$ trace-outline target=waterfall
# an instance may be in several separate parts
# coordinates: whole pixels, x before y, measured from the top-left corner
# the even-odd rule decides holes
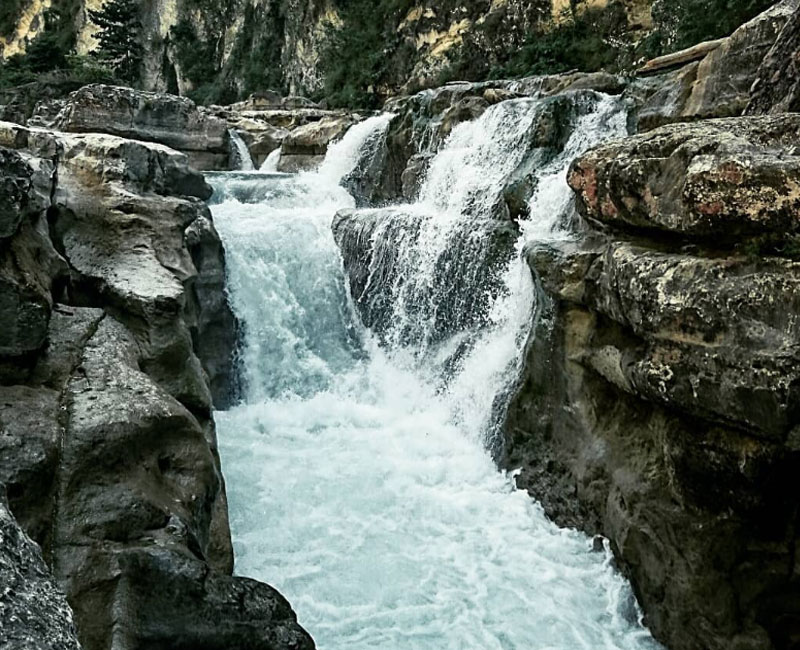
[[[248,148],[236,129],[229,129],[231,155],[231,168],[242,171],[249,171],[254,170],[254,165]]]
[[[266,172],[277,172],[281,154],[280,148],[277,148],[269,154],[261,166],[259,171]]]
[[[508,474],[498,471],[487,449],[499,404],[515,381],[535,309],[531,276],[521,257],[527,241],[565,237],[572,206],[564,175],[570,160],[593,143],[623,131],[625,112],[616,100],[591,93],[552,104],[547,100],[514,100],[491,107],[480,119],[458,126],[432,159],[417,204],[356,211],[354,199],[341,185],[381,143],[392,116],[377,116],[354,127],[330,151],[317,173],[208,176],[216,192],[212,210],[227,252],[230,298],[245,330],[242,353],[246,397],[242,404],[216,416],[228,488],[237,573],[263,579],[282,590],[321,649],[417,649],[658,648],[641,621],[630,587],[614,569],[609,552],[593,552],[585,535],[557,528]],[[511,191],[518,197],[517,181],[531,178],[520,224],[509,217]],[[566,127],[548,131],[549,115],[567,110]],[[330,225],[338,212],[334,228],[348,264],[346,272]]]

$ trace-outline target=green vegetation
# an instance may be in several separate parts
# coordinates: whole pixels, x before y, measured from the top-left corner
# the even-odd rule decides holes
[[[640,42],[631,41],[624,0],[612,0],[602,9],[589,7],[585,0],[574,0],[559,21],[550,22],[529,33],[520,48],[502,44],[503,25],[498,13],[475,25],[462,46],[451,49],[446,63],[418,82],[431,86],[457,79],[477,80],[564,72],[568,70],[625,72],[636,62],[731,33],[734,29],[773,4],[773,0],[655,0],[653,9],[654,29]],[[230,103],[269,88],[285,94],[289,91],[282,65],[288,8],[285,2],[254,3],[217,0],[181,0],[181,19],[171,31],[170,42],[182,75],[194,86],[189,95],[200,103]],[[404,81],[411,87],[418,81],[409,78],[418,57],[413,41],[396,29],[418,0],[331,0],[343,26],[329,32],[321,49],[321,72],[325,84],[316,99],[325,99],[333,107],[375,108]],[[45,16],[45,29],[28,47],[26,55],[12,58],[0,67],[0,88],[26,83],[48,75],[92,81],[116,79],[133,86],[138,83],[143,52],[139,16],[141,0],[112,0],[100,11],[90,14],[99,27],[100,50],[94,60],[74,56],[76,18],[81,0],[60,0]],[[23,0],[0,0],[0,34],[13,32]],[[224,33],[242,11],[241,29],[229,55],[223,63]],[[172,93],[179,90],[173,66],[165,62],[164,76]],[[486,43],[493,44],[487,54]]]
[[[649,38],[648,50],[660,54],[676,51],[704,41],[728,36],[738,27],[775,4],[775,0],[670,0],[656,3],[653,8],[653,17],[657,27]]]
[[[86,57],[77,56],[73,54],[75,46],[74,19],[78,4],[73,0],[69,0],[60,4],[58,8],[52,8],[44,14],[44,30],[28,45],[26,53],[9,58],[0,68],[0,88],[7,88],[35,81],[48,82],[61,82],[90,83],[102,81],[108,82],[113,80],[113,74],[109,69]]]
[[[404,58],[404,52],[393,49],[397,44],[396,27],[414,5],[414,0],[337,0],[335,6],[344,26],[330,33],[322,51],[322,69],[325,79],[324,96],[332,107],[351,107],[374,108],[379,102],[379,86],[387,78],[391,66],[403,61],[411,60],[412,51]]]
[[[15,29],[20,12],[23,4],[23,0],[3,0],[0,4],[0,36],[6,37],[11,35]]]
[[[114,72],[119,79],[132,86],[136,85],[140,78],[143,53],[140,41],[142,28],[139,16],[139,6],[136,0],[110,0],[98,11],[89,10],[89,15],[92,21],[100,30],[94,34],[99,43],[94,53],[95,58]]]
[[[640,44],[626,41],[627,20],[623,4],[619,0],[610,2],[605,8],[582,8],[580,2],[572,3],[572,9],[566,11],[557,24],[546,25],[542,30],[529,34],[523,47],[513,53],[505,63],[492,68],[487,76],[494,78],[557,73],[572,70],[589,72],[604,70],[615,72],[628,70],[635,59],[650,58],[685,48],[703,41],[727,36],[738,27],[774,4],[774,0],[666,0],[655,2],[653,7],[654,29]]]
[[[800,234],[778,233],[770,233],[762,235],[756,236],[749,239],[739,246],[740,252],[755,262],[767,257],[780,257],[792,260],[800,260]]]
[[[554,74],[572,70],[591,72],[603,69],[616,68],[620,52],[608,43],[622,40],[614,37],[626,23],[625,9],[620,3],[610,3],[607,7],[600,9],[591,8],[581,11],[566,11],[557,24],[550,24],[540,31],[529,34],[523,46],[511,55],[506,63],[494,67],[488,75],[492,78],[514,77],[538,74]]]

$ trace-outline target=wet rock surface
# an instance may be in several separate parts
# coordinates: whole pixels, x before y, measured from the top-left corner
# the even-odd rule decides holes
[[[235,396],[234,351],[237,327],[224,295],[225,264],[221,244],[204,201],[211,193],[202,176],[190,167],[187,156],[167,147],[103,134],[68,134],[0,122],[0,155],[10,163],[0,170],[0,200],[10,206],[5,238],[0,239],[0,281],[10,288],[0,301],[10,324],[0,349],[0,483],[7,487],[10,506],[25,532],[41,545],[54,578],[66,594],[84,648],[233,648],[313,648],[311,638],[299,627],[288,603],[268,586],[232,576],[232,549],[212,412],[213,406],[226,406]]]
[[[515,98],[552,97],[552,102],[537,123],[538,133],[534,143],[542,148],[557,149],[560,145],[559,139],[567,132],[565,127],[579,110],[569,96],[591,96],[593,91],[609,94],[620,94],[626,86],[621,78],[607,73],[566,73],[561,75],[539,76],[510,81],[496,81],[475,83],[457,82],[411,95],[394,98],[386,103],[383,110],[395,115],[368,171],[361,170],[361,184],[350,187],[360,204],[374,206],[416,198],[430,160],[458,125],[478,118],[492,105]],[[515,218],[521,211],[512,204],[516,201],[510,179],[510,215]],[[517,198],[524,197],[522,191]]]
[[[669,126],[601,146],[574,161],[569,178],[589,234],[581,244],[537,245],[526,252],[538,290],[539,312],[521,386],[508,415],[504,465],[522,470],[517,483],[532,492],[555,522],[608,536],[622,568],[630,577],[652,632],[671,649],[785,649],[800,644],[800,584],[794,556],[798,538],[797,500],[800,457],[796,440],[800,353],[796,323],[800,267],[788,243],[796,229],[796,189],[800,173],[793,163],[799,125],[794,114],[768,117],[735,118]],[[759,248],[762,237],[777,243]]]
[[[336,116],[334,117],[325,117],[321,119],[296,128],[288,133],[281,143],[281,154],[278,166],[278,171],[291,173],[315,168],[323,161],[329,145],[343,136],[347,130],[358,120],[349,116]]]
[[[0,648],[11,650],[80,650],[71,611],[63,594],[59,589],[42,557],[40,547],[28,537],[9,511],[2,488],[0,486],[0,582],[3,586],[0,596]]]

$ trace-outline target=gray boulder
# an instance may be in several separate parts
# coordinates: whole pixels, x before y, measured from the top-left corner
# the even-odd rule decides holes
[[[67,132],[88,133],[104,133],[142,141],[162,144],[187,154],[191,165],[201,170],[228,169],[229,137],[227,123],[204,109],[198,107],[189,99],[164,93],[150,93],[121,87],[93,84],[82,88],[69,95],[54,118],[48,119],[49,108],[42,106],[35,114],[33,123]]]

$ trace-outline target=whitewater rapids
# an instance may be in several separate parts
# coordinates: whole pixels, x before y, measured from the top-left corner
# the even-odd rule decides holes
[[[512,476],[497,470],[487,449],[490,406],[514,383],[535,309],[531,278],[520,257],[525,240],[562,236],[556,219],[570,201],[563,174],[571,156],[624,128],[624,111],[605,98],[579,122],[561,157],[542,168],[527,224],[484,327],[474,334],[470,351],[443,389],[436,360],[404,344],[379,344],[356,316],[330,226],[336,210],[354,207],[354,200],[339,184],[388,125],[391,116],[374,117],[355,127],[332,149],[320,171],[292,176],[268,173],[217,175],[210,179],[215,188],[214,219],[226,247],[231,303],[245,330],[241,362],[246,393],[242,405],[215,415],[227,484],[237,573],[269,582],[287,597],[321,650],[459,650],[632,649],[659,648],[643,625],[628,582],[615,570],[608,550],[596,552],[587,536],[554,526],[526,493],[516,490]],[[418,206],[411,213],[441,218],[424,227],[425,255],[408,253],[409,273],[430,273],[438,241],[452,236],[464,207],[455,196],[464,178],[451,176],[460,165],[490,185],[499,180],[490,174],[513,137],[503,137],[510,124],[502,112],[513,108],[516,119],[535,109],[535,100],[508,108],[494,107],[474,123],[459,126],[434,160]],[[398,324],[407,328],[413,314],[397,311]],[[400,303],[409,294],[407,285],[397,288]],[[416,284],[429,284],[430,278],[414,277]]]

